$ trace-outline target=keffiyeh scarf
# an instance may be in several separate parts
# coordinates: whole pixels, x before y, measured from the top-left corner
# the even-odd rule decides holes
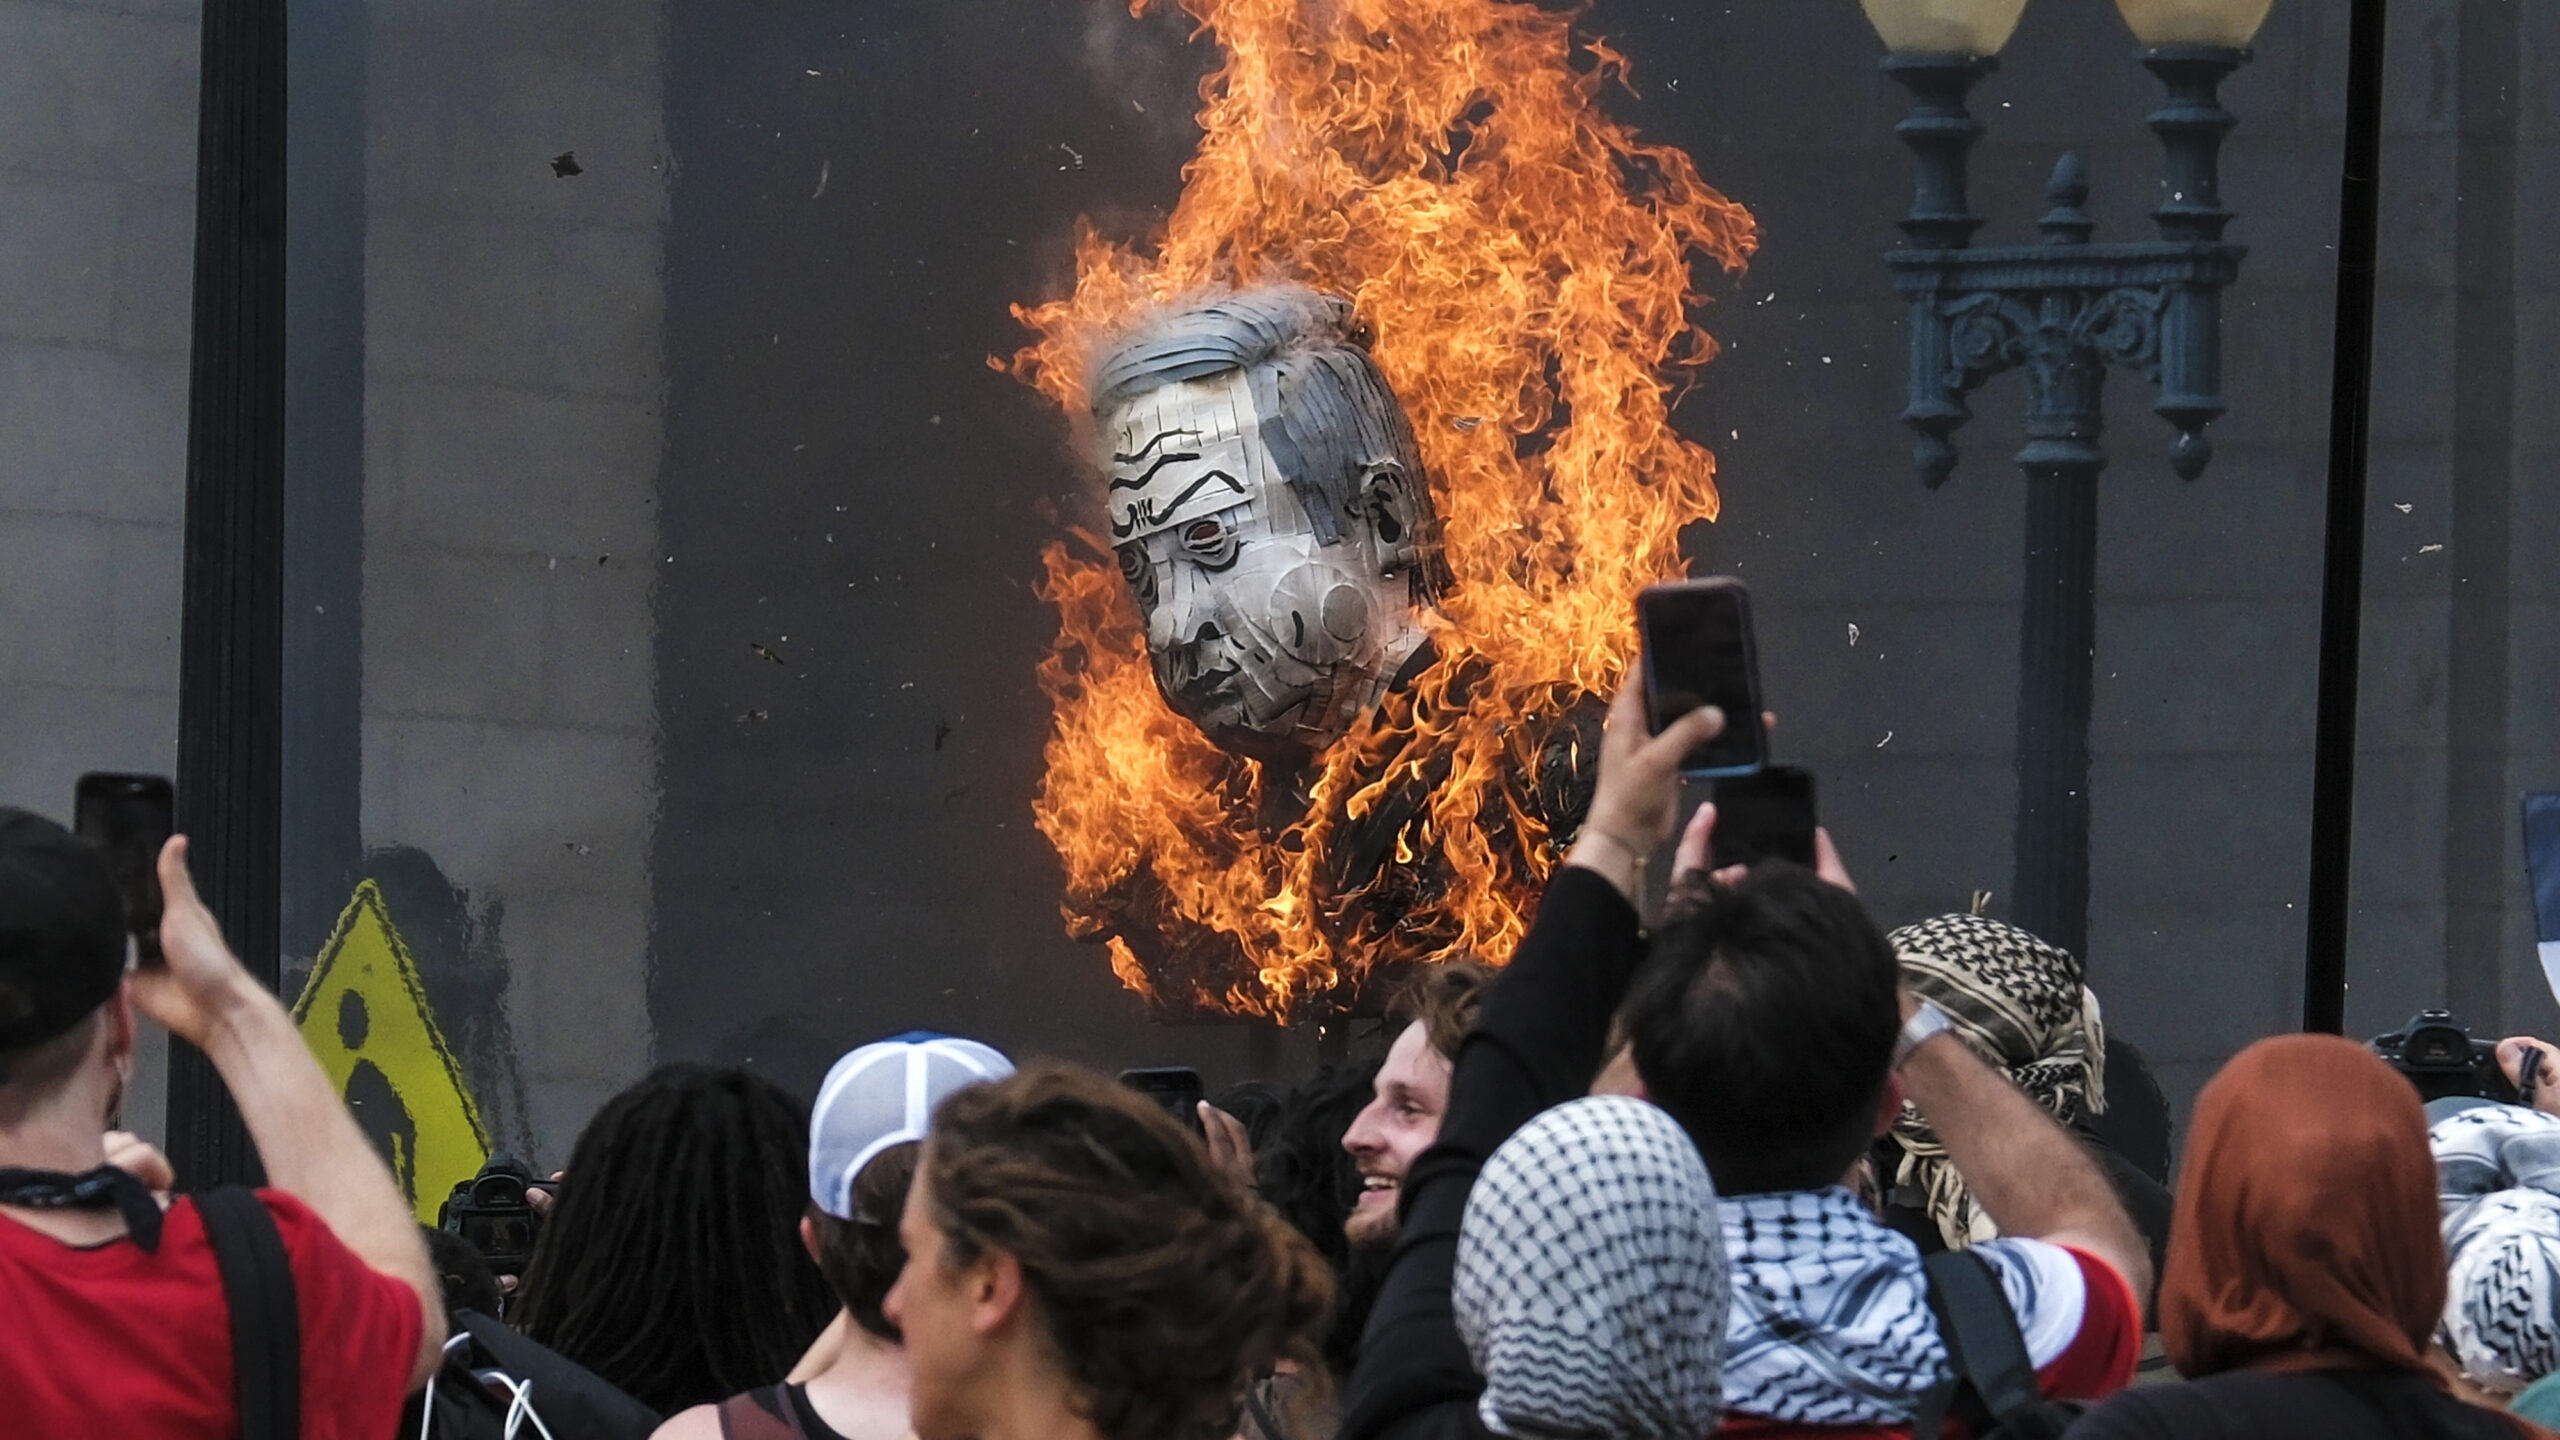
[[[1897,929],[1888,936],[1912,993],[1939,1006],[1973,1048],[2065,1126],[2103,1110],[2104,1033],[2100,1009],[2076,957],[2014,926],[1976,915],[1950,914]],[[1933,1131],[1915,1107],[1906,1104],[1891,1132],[1903,1155],[1890,1184],[1917,1190],[1947,1246],[1962,1247],[1995,1237],[1999,1232],[1966,1189]]]
[[[2483,1104],[2434,1122],[2429,1137],[2438,1168],[2443,1235],[2450,1265],[2447,1301],[2439,1337],[2472,1381],[2495,1394],[2511,1394],[2560,1368],[2560,1118],[2514,1105]]]
[[[1628,1097],[1592,1097],[1551,1108],[1525,1126],[1491,1156],[1470,1192],[1459,1238],[1452,1298],[1459,1329],[1485,1385],[1478,1409],[1487,1428],[1502,1435],[1604,1435],[1639,1440],[1693,1440],[1714,1430],[1721,1415],[1719,1318],[1727,1311],[1726,1262],[1712,1181],[1692,1142],[1663,1111]]]
[[[1926,1390],[1953,1374],[1928,1304],[1922,1256],[1909,1239],[1883,1225],[1845,1188],[1727,1197],[1720,1203],[1732,1293],[1724,1368],[1726,1410],[1805,1425],[1894,1425],[1908,1421]],[[2078,1268],[2065,1251],[2033,1241],[2009,1239],[1974,1247],[2000,1279],[2034,1364],[2050,1364],[2078,1332],[2086,1293]]]

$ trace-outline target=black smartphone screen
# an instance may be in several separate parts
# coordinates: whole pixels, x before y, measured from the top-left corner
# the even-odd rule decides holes
[[[1686,756],[1681,769],[1689,774],[1731,775],[1758,769],[1766,760],[1760,693],[1746,587],[1739,580],[1717,578],[1647,587],[1637,598],[1649,727],[1655,733],[1680,716],[1707,704],[1719,707],[1727,718],[1724,732]]]
[[[1795,766],[1770,766],[1750,774],[1725,777],[1715,782],[1712,801],[1718,809],[1711,844],[1713,868],[1754,864],[1767,859],[1785,859],[1811,868],[1816,862],[1814,783],[1811,772]]]
[[[1201,1076],[1191,1067],[1150,1067],[1124,1070],[1118,1078],[1122,1084],[1147,1096],[1197,1135],[1205,1132],[1196,1106],[1206,1098]]]
[[[140,962],[155,965],[161,958],[159,940],[162,900],[156,873],[157,860],[174,827],[173,790],[166,777],[92,772],[78,779],[75,795],[75,832],[99,850],[123,897],[128,928],[135,939]]]

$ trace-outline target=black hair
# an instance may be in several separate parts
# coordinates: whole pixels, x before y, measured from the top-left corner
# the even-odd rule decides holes
[[[106,1008],[102,1005],[54,1036],[14,1049],[0,1052],[0,1119],[16,1120],[34,1105],[58,1095],[79,1070],[94,1041]]]
[[[807,1212],[817,1244],[817,1264],[835,1294],[858,1325],[871,1334],[894,1343],[903,1341],[898,1327],[886,1318],[883,1306],[907,1259],[898,1227],[919,1160],[920,1142],[908,1141],[887,1147],[863,1165],[850,1190],[854,1218],[839,1218],[811,1203]]]
[[[426,1246],[440,1282],[443,1304],[450,1323],[457,1334],[461,1327],[457,1318],[462,1311],[473,1311],[494,1318],[501,1313],[503,1297],[496,1277],[485,1257],[469,1240],[454,1232],[422,1224]]]
[[[1648,1097],[1675,1118],[1695,1141],[1721,1194],[1820,1188],[1836,1183],[1869,1143],[1900,1023],[1898,963],[1889,943],[1851,894],[1796,866],[1778,863],[1756,867],[1739,887],[1717,892],[1661,930],[1619,1013]]]
[[[1376,1054],[1324,1067],[1284,1095],[1269,1136],[1255,1138],[1256,1183],[1260,1196],[1314,1246],[1336,1276],[1335,1307],[1321,1348],[1326,1361],[1339,1375],[1348,1373],[1383,1268],[1380,1257],[1352,1248],[1344,1228],[1360,1194],[1361,1180],[1356,1163],[1342,1145],[1342,1138],[1372,1097],[1374,1081],[1384,1057]]]
[[[1244,1128],[1249,1143],[1257,1156],[1271,1139],[1281,1119],[1285,1104],[1285,1095],[1271,1083],[1259,1080],[1247,1080],[1232,1085],[1209,1098],[1213,1107],[1236,1119]]]
[[[797,1223],[807,1202],[808,1105],[775,1085],[741,1069],[679,1064],[662,1067],[607,1102],[577,1139],[555,1208],[532,1253],[514,1323],[525,1335],[584,1366],[664,1415],[780,1380],[835,1314],[838,1301],[797,1238]]]

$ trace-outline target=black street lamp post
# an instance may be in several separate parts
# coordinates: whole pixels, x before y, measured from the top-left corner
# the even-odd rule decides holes
[[[2212,455],[2202,429],[2226,409],[2220,394],[2220,293],[2236,279],[2244,249],[2220,238],[2232,214],[2219,202],[2218,150],[2235,121],[2215,98],[2220,81],[2249,57],[2237,45],[2155,44],[2140,59],[2167,86],[2168,98],[2148,119],[2166,151],[2165,202],[2154,210],[2158,241],[2093,244],[2085,167],[2075,152],[2055,166],[2036,245],[1974,248],[1965,194],[1965,155],[1985,129],[1964,106],[1970,88],[1997,65],[1991,54],[1904,52],[1888,56],[1883,68],[1913,94],[1911,114],[1896,129],[1915,154],[1915,201],[1900,225],[1910,243],[1886,255],[1896,290],[1908,300],[1908,404],[1900,418],[1915,431],[1914,468],[1931,489],[1950,478],[1958,456],[1949,436],[1970,418],[1964,397],[1997,373],[2020,368],[2028,378],[2027,444],[2015,457],[2028,482],[2017,744],[2019,784],[2012,911],[2019,925],[2085,958],[2089,891],[2089,739],[2095,635],[2094,587],[2103,381],[2109,367],[2139,372],[2160,386],[2154,411],[2177,430],[2167,456],[2181,478],[2196,479]]]

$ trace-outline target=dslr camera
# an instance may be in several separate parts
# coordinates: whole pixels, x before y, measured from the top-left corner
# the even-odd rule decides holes
[[[439,1210],[439,1228],[462,1237],[486,1259],[493,1273],[522,1275],[532,1252],[540,1219],[528,1200],[528,1190],[542,1187],[524,1164],[510,1155],[502,1153],[492,1156],[474,1178],[458,1183]]]
[[[2497,1062],[2494,1042],[2476,1040],[2449,1010],[2429,1008],[2413,1018],[2403,1030],[2375,1037],[2369,1044],[2374,1053],[2409,1079],[2425,1102],[2451,1097],[2476,1098],[2519,1104],[2519,1093]]]

